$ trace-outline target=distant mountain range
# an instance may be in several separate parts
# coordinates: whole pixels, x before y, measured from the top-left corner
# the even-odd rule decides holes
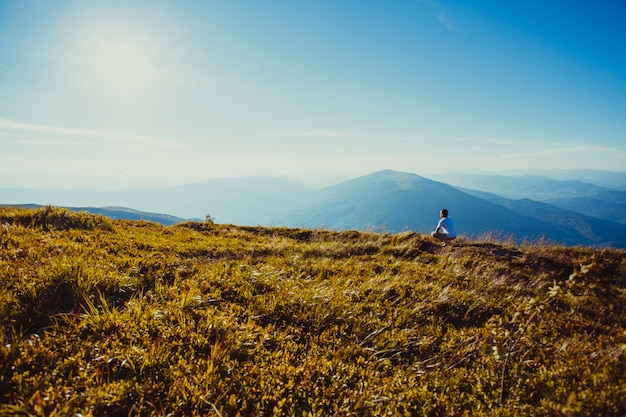
[[[315,189],[292,181],[262,176],[216,179],[200,182],[168,187],[112,190],[72,189],[0,189],[0,204],[35,204],[71,207],[130,207],[139,211],[167,213],[180,218],[202,220],[209,214],[218,220],[227,223],[244,224],[251,214],[264,214],[293,205]]]
[[[533,175],[513,176],[477,174],[446,174],[438,176],[438,178],[476,196],[476,190],[515,200],[525,198],[550,204],[561,209],[578,212],[593,217],[626,225],[626,173],[583,171],[578,177],[586,176],[595,183],[586,182],[579,180],[558,180],[551,178]],[[573,178],[578,176],[572,171],[564,171],[562,175],[568,172]],[[608,184],[615,185],[611,189]]]
[[[459,187],[489,192],[511,199],[529,198],[535,200],[541,200],[553,198],[589,196],[614,189],[592,183],[576,180],[557,180],[552,178],[533,175],[515,176],[476,174],[437,174],[437,180]]]
[[[0,189],[0,204],[31,203],[79,208],[84,211],[97,212],[115,218],[138,218],[170,224],[187,219],[203,220],[209,214],[218,222],[246,225],[267,225],[335,229],[382,230],[394,233],[406,230],[413,230],[424,233],[430,232],[436,224],[439,210],[445,207],[456,220],[460,234],[476,236],[488,233],[531,240],[546,239],[567,245],[609,246],[626,248],[626,192],[580,181],[561,180],[532,176],[508,177],[497,176],[450,178],[449,183],[434,181],[415,174],[392,171],[381,171],[317,190],[292,181],[268,177],[248,177],[212,180],[172,187],[128,190],[50,190]],[[154,213],[168,213],[172,215],[159,215]]]
[[[276,213],[272,216],[256,220],[261,224],[278,224],[297,227],[324,227],[332,229],[370,229],[394,232],[413,230],[425,233],[432,231],[438,220],[438,213],[441,208],[447,208],[454,219],[460,232],[471,237],[487,233],[532,240],[545,239],[569,245],[589,245],[626,247],[626,225],[595,218],[528,199],[514,200],[482,193],[481,197],[460,190],[447,184],[430,180],[417,175],[392,171],[382,171],[317,191],[297,209]]]

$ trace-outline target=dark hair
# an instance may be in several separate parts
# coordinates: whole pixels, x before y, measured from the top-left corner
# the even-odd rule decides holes
[[[446,217],[448,216],[448,210],[446,209],[442,209],[441,212],[445,218]]]

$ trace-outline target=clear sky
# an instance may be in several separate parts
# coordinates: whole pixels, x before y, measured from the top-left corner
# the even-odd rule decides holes
[[[130,0],[0,0],[0,187],[125,187],[171,185],[223,177],[266,175],[298,178],[318,183],[364,175],[384,168],[423,174],[446,171],[563,168],[626,171],[626,4],[623,0],[475,1],[441,0]]]

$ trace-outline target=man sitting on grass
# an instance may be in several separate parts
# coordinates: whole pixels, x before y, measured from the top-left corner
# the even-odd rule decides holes
[[[445,247],[446,243],[456,238],[457,234],[455,224],[452,218],[448,217],[448,210],[443,208],[440,212],[440,219],[438,223],[435,231],[431,233],[431,236],[437,239],[442,241]]]

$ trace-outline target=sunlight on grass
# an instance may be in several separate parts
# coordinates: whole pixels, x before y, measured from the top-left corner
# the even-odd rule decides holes
[[[15,415],[303,415],[311,416],[444,415],[623,415],[626,411],[626,262],[623,251],[498,242],[492,238],[464,239],[442,248],[428,237],[410,231],[399,234],[234,226],[191,222],[168,227],[142,221],[118,221],[49,207],[38,211],[0,209],[0,318],[3,328],[0,353],[0,413]]]

